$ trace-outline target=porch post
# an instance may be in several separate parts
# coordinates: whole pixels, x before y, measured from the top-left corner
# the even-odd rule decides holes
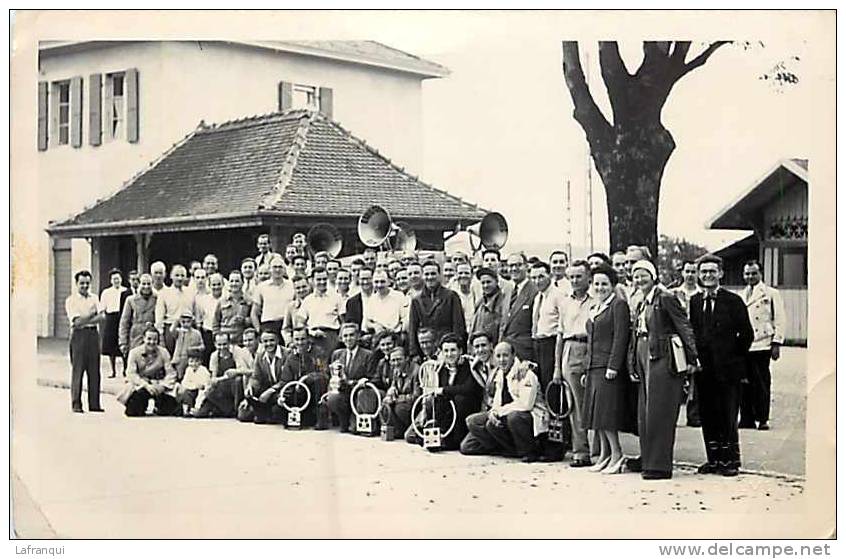
[[[147,273],[150,265],[149,246],[152,239],[152,233],[136,233],[134,237],[136,245],[136,253],[137,257],[136,262],[136,268],[139,274]]]

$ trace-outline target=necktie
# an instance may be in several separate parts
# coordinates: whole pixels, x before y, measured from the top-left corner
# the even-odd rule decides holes
[[[352,351],[348,350],[346,355],[346,359],[345,370],[348,375],[350,366],[352,355]]]
[[[713,296],[705,296],[705,308],[703,316],[704,324],[706,329],[710,329],[712,325],[713,313],[713,306],[714,300]]]
[[[534,307],[532,329],[532,337],[537,339],[539,325],[540,315],[541,308],[543,300],[543,293],[538,293],[538,294],[534,303]]]
[[[509,307],[513,307],[514,304],[517,298],[519,288],[517,284],[515,284],[513,289],[512,290],[509,305]]]
[[[502,385],[501,390],[500,401],[503,406],[508,404],[512,402],[513,400],[507,385],[507,375],[503,374],[502,377]]]

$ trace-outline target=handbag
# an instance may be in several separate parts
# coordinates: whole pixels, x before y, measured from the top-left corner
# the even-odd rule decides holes
[[[681,376],[687,374],[688,365],[683,342],[679,335],[675,334],[670,337],[670,347],[674,372],[677,375]]]

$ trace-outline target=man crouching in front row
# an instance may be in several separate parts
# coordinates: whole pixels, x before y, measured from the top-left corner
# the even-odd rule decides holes
[[[528,362],[522,362],[517,359],[512,346],[507,342],[501,342],[495,347],[494,356],[496,367],[491,385],[494,392],[492,396],[492,406],[489,411],[476,413],[467,418],[468,433],[461,443],[460,450],[462,454],[469,455],[495,454],[519,457],[525,462],[534,462],[539,460],[540,451],[539,436],[548,430],[548,414],[538,379]]]

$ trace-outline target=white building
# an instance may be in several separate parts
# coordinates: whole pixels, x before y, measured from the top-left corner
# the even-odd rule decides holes
[[[321,110],[413,173],[422,168],[422,81],[447,76],[447,68],[372,41],[298,41],[286,42],[180,41],[80,41],[41,43],[39,50],[37,177],[40,225],[66,218],[119,189],[174,144],[196,129],[200,121],[216,122],[292,108],[311,108]],[[53,244],[56,258],[51,258],[49,236],[44,232],[40,248],[45,265],[51,268],[39,287],[44,303],[39,305],[38,335],[54,335],[54,311],[70,288],[72,270],[89,266],[90,248],[84,240],[57,239]]]

